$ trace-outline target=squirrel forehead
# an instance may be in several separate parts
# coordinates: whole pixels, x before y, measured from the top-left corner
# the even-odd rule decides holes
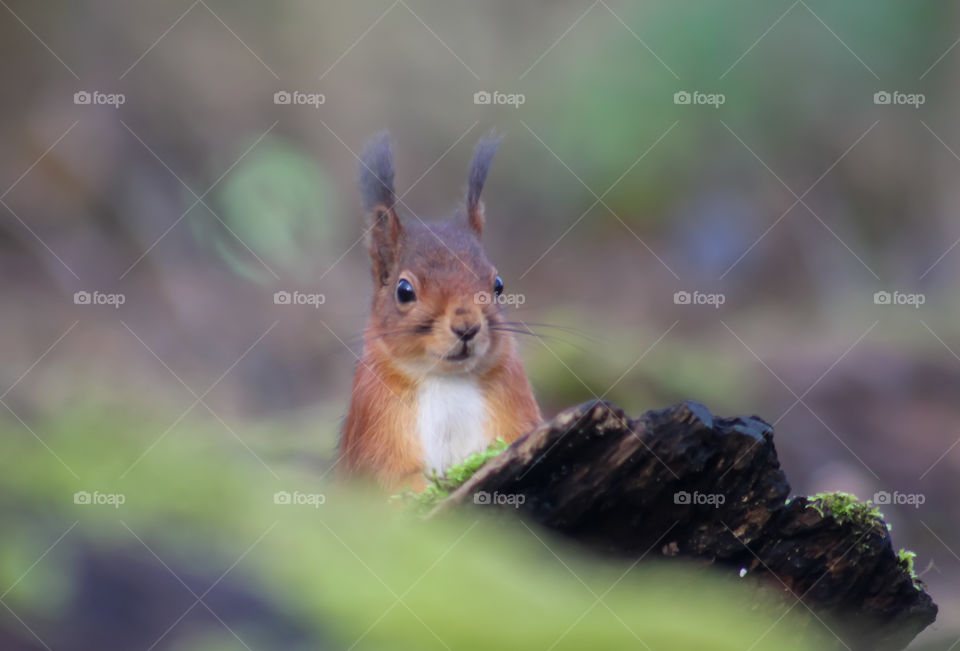
[[[491,266],[478,239],[470,230],[452,221],[430,224],[408,221],[404,225],[406,232],[402,245],[399,260],[398,270],[409,269],[415,273],[463,275],[468,272],[465,266],[476,275],[483,277],[490,272]]]

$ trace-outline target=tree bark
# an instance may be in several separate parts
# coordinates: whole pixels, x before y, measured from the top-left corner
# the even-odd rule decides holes
[[[603,554],[635,558],[649,551],[647,558],[670,556],[704,559],[758,587],[758,598],[769,602],[771,591],[789,608],[801,601],[851,649],[901,649],[936,618],[937,606],[894,551],[887,527],[881,519],[833,512],[830,504],[799,497],[789,500],[790,486],[778,460],[771,426],[758,417],[714,418],[704,406],[690,401],[631,420],[610,404],[598,401],[568,409],[522,438],[484,467],[432,511],[431,517],[464,503],[509,507],[502,512],[515,512]]]

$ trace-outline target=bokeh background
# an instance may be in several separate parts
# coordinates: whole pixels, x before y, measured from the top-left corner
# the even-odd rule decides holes
[[[226,2],[222,0],[42,2],[4,0],[0,9],[0,359],[5,447],[38,451],[80,490],[96,490],[73,469],[110,455],[116,486],[205,436],[212,467],[244,468],[251,485],[322,481],[331,466],[372,289],[355,180],[358,153],[371,133],[387,127],[393,135],[400,191],[409,212],[425,220],[448,216],[462,196],[472,145],[491,128],[505,136],[486,188],[488,253],[521,306],[507,309],[545,336],[523,338],[523,358],[546,415],[596,396],[636,413],[686,399],[700,400],[718,415],[757,414],[775,424],[781,461],[797,494],[846,489],[867,500],[882,491],[915,502],[883,505],[896,544],[917,551],[917,568],[942,609],[939,621],[914,648],[946,648],[960,636],[960,499],[960,311],[955,297],[960,264],[958,87],[960,6],[955,3],[877,1],[493,2]],[[11,584],[60,533],[53,524],[24,537],[25,556],[1,555]],[[94,412],[105,422],[124,418],[125,458],[96,447]],[[323,295],[320,306],[275,304],[275,291]],[[478,91],[523,95],[521,105],[475,104]],[[122,295],[122,306],[75,303],[75,292]],[[122,94],[122,105],[74,103],[77,92]],[[323,104],[275,104],[277,92],[322,94]],[[722,94],[722,105],[676,103],[681,93]],[[677,303],[676,292],[720,296],[721,305]],[[876,303],[875,291],[910,297],[923,305]],[[0,612],[6,630],[23,632],[11,612]],[[80,413],[88,424],[71,435],[70,423]]]

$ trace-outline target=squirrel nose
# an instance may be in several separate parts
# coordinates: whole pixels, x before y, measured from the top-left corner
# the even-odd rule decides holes
[[[479,325],[474,324],[469,326],[451,326],[451,329],[462,342],[468,342],[473,339],[480,329]]]

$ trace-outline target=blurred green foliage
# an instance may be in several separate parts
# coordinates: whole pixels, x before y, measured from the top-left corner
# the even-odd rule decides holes
[[[480,510],[469,510],[438,521],[414,523],[379,497],[355,487],[335,486],[290,467],[279,468],[283,480],[275,480],[232,441],[212,435],[202,427],[178,428],[155,446],[127,473],[161,429],[162,422],[117,410],[88,410],[37,423],[49,450],[9,421],[0,422],[0,506],[6,534],[0,544],[0,585],[14,585],[4,600],[27,621],[55,621],[65,603],[82,596],[71,592],[78,572],[75,549],[99,549],[108,557],[121,548],[146,554],[144,543],[175,571],[209,571],[216,577],[240,557],[230,575],[291,616],[318,640],[333,639],[335,647],[410,649],[434,648],[485,649],[506,645],[515,648],[623,649],[642,645],[674,649],[744,649],[807,649],[792,635],[807,622],[790,616],[771,629],[778,613],[757,608],[752,591],[713,576],[707,570],[598,560],[524,526],[491,520]],[[174,648],[225,649],[239,646],[230,633],[203,630]],[[326,495],[323,505],[274,504],[273,494],[280,490]],[[124,494],[122,506],[73,504],[75,491]],[[30,565],[73,521],[78,524],[39,563]],[[258,621],[247,621],[239,634],[259,640]]]
[[[712,350],[705,355],[709,342],[695,342],[673,333],[652,346],[663,333],[642,326],[629,329],[605,329],[603,338],[579,338],[575,335],[550,333],[541,341],[526,336],[521,342],[526,368],[538,396],[552,411],[598,397],[611,401],[635,416],[649,409],[693,398],[717,409],[743,410],[737,397],[750,394],[756,389],[750,361],[734,348]],[[579,324],[580,318],[569,312],[556,311],[546,317],[552,323]],[[582,324],[579,328],[585,332],[589,324]]]
[[[248,147],[252,148],[214,190],[214,199],[221,222],[213,218],[191,221],[199,240],[217,252],[236,273],[255,281],[270,281],[270,273],[250,255],[247,246],[270,267],[290,275],[315,277],[318,259],[327,260],[336,249],[344,220],[337,208],[337,194],[332,182],[313,157],[281,139],[268,137],[263,142],[247,144],[240,152]],[[196,199],[189,194],[184,200],[190,205]]]
[[[537,86],[536,96],[551,97],[550,109],[539,116],[534,128],[598,195],[616,180],[678,120],[684,127],[670,132],[671,145],[658,148],[653,164],[639,166],[645,172],[629,174],[604,200],[626,221],[658,221],[670,215],[662,210],[682,198],[682,192],[709,190],[711,177],[731,183],[738,168],[725,154],[725,141],[736,161],[754,164],[733,137],[718,140],[718,121],[723,120],[738,132],[749,129],[749,140],[764,159],[831,144],[831,129],[854,120],[850,138],[868,126],[873,93],[892,80],[916,86],[918,77],[942,52],[944,46],[929,36],[944,30],[943,6],[932,3],[854,1],[841,3],[759,3],[749,0],[719,3],[698,0],[682,4],[632,4],[614,9],[619,18],[599,11],[562,42],[551,60],[536,68],[527,81]],[[681,90],[725,94],[726,101],[717,109],[693,110],[674,104],[674,93]],[[550,187],[551,192],[569,198],[584,193],[579,183]],[[775,170],[787,161],[773,158]],[[951,33],[943,37],[948,44],[956,37]],[[604,47],[588,47],[590,42],[602,42]],[[853,215],[867,222],[868,214]]]

